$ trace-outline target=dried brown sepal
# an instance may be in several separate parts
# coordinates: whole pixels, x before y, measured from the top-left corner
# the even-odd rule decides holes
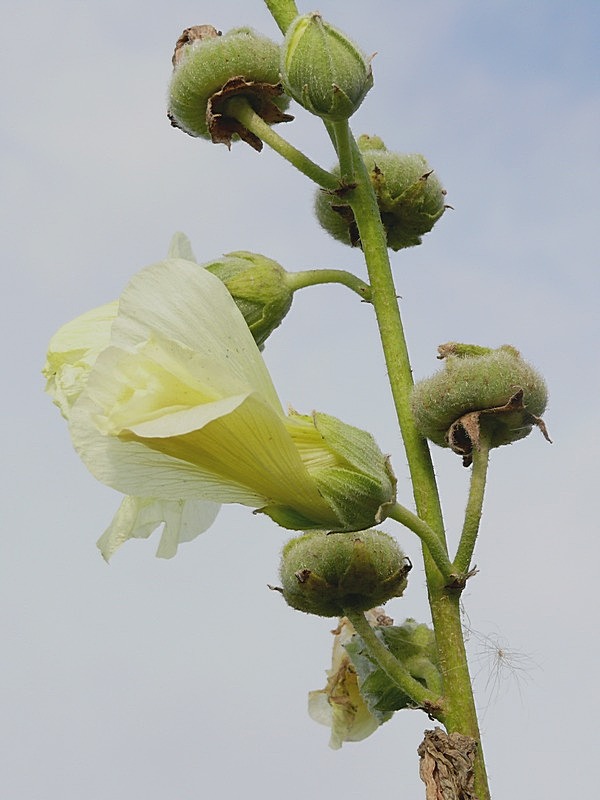
[[[281,84],[271,84],[248,81],[242,76],[232,78],[226,82],[220,91],[212,95],[208,102],[206,117],[207,125],[213,143],[225,143],[229,149],[234,135],[236,135],[258,152],[262,151],[263,144],[259,137],[252,133],[236,119],[227,115],[226,110],[227,103],[231,98],[239,96],[243,97],[248,101],[252,108],[266,123],[271,124],[293,120],[293,116],[282,111],[273,100],[284,93]]]
[[[453,422],[447,432],[446,437],[449,446],[454,452],[463,457],[463,466],[468,467],[472,464],[472,450],[480,448],[481,418],[486,416],[508,414],[517,411],[523,413],[523,424],[538,426],[547,441],[551,443],[547,428],[542,418],[527,411],[523,401],[524,391],[520,389],[502,406],[470,412]]]
[[[340,216],[348,226],[348,233],[350,240],[351,247],[361,247],[361,242],[357,224],[351,207],[347,205],[332,205],[330,209]]]
[[[222,35],[222,32],[218,30],[211,25],[196,25],[185,29],[177,40],[172,58],[172,63],[175,68],[182,56],[182,49],[196,40],[202,40],[211,38],[215,38]]]
[[[473,738],[457,733],[448,734],[438,727],[433,730],[425,731],[425,736],[417,751],[420,758],[420,776],[426,787],[426,800],[478,800],[474,790],[474,762],[478,743]]]

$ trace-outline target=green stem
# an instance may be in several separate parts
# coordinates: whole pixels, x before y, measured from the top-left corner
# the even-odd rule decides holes
[[[324,189],[335,191],[340,188],[340,181],[338,177],[320,167],[303,153],[274,131],[252,108],[248,101],[242,97],[232,97],[227,104],[227,115],[237,120],[301,172]]]
[[[299,13],[294,0],[265,0],[266,5],[281,31],[284,34],[291,23]]]
[[[409,402],[413,380],[387,248],[387,244],[374,191],[357,145],[353,142],[356,188],[346,195],[355,217],[368,270],[372,296],[398,419],[406,451],[418,516],[428,524],[446,549],[442,512],[429,449],[426,442],[416,429]],[[430,605],[444,684],[445,709],[444,720],[448,732],[458,732],[472,737],[478,744],[475,769],[475,787],[479,800],[486,800],[490,798],[475,706],[464,644],[459,604],[460,592],[448,585],[427,547],[422,547]]]
[[[310,286],[331,283],[337,283],[345,286],[357,294],[366,302],[370,302],[371,296],[371,290],[369,285],[353,274],[344,270],[324,269],[315,269],[292,273],[288,272],[286,276],[286,282],[292,291]]]
[[[345,120],[340,122],[332,122],[327,126],[329,133],[333,135],[336,150],[340,165],[340,172],[342,180],[342,184],[347,186],[352,184],[354,180],[354,162],[352,144],[352,136],[347,121]]]
[[[450,581],[453,575],[455,569],[449,560],[447,552],[443,542],[431,527],[422,519],[397,502],[387,516],[393,519],[413,531],[421,540],[424,547],[426,547],[441,574],[446,582]]]
[[[454,561],[454,570],[460,574],[466,574],[469,569],[479,529],[482,511],[489,461],[490,437],[482,430],[478,447],[473,447],[473,462],[469,494],[461,537]]]
[[[346,609],[343,614],[349,619],[357,633],[362,639],[369,655],[398,687],[413,700],[416,706],[424,709],[444,723],[444,716],[442,700],[438,695],[428,689],[420,682],[414,678],[386,647],[377,636],[363,612],[358,612]]]

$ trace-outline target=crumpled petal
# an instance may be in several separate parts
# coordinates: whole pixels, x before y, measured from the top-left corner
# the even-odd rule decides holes
[[[118,301],[114,301],[83,314],[60,328],[50,340],[46,363],[43,369],[43,373],[47,380],[46,389],[64,417],[68,420],[70,409],[85,387],[91,369],[99,354],[109,344],[111,327],[116,317],[118,309]]]
[[[164,523],[164,527],[156,555],[162,558],[171,558],[176,554],[179,543],[190,541],[210,527],[218,513],[220,505],[197,500],[185,501],[164,501],[149,497],[137,497],[129,496],[124,498],[110,525],[98,541],[97,545],[104,559],[108,561],[117,549],[130,538],[148,538],[156,528]]]
[[[331,731],[329,746],[333,749],[339,749],[345,741],[359,741],[369,737],[381,724],[371,713],[359,690],[357,675],[351,661],[344,648],[345,644],[350,641],[355,632],[353,626],[346,617],[341,617],[337,630],[331,631],[335,634],[331,668],[327,672],[327,684],[324,689],[310,692],[308,703],[309,714],[314,721],[330,727]],[[386,617],[382,609],[377,608],[366,612],[371,625],[381,624],[382,619],[386,620],[385,624],[390,624],[391,620]]]
[[[43,372],[47,380],[46,389],[65,418],[69,421],[72,407],[85,388],[92,369],[100,353],[109,346],[112,325],[117,315],[119,302],[114,301],[83,314],[60,328],[52,338],[49,344],[47,359]],[[107,561],[122,544],[130,538],[147,538],[160,524],[164,527],[157,553],[158,557],[170,558],[175,555],[179,543],[191,540],[211,526],[221,505],[202,500],[182,500],[165,501],[145,496],[130,496],[124,498],[110,525],[98,542],[98,546],[103,556]],[[179,240],[175,236],[172,246],[184,251],[187,246],[190,253],[189,241],[182,233]]]

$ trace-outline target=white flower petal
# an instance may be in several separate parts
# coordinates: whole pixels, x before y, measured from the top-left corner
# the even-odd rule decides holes
[[[209,528],[218,513],[219,505],[202,501],[164,501],[149,497],[130,497],[123,500],[111,523],[97,543],[103,557],[107,561],[124,542],[132,538],[148,538],[158,526],[165,524],[157,552],[157,557],[170,558],[176,554],[179,543],[191,540]]]
[[[46,389],[66,419],[71,407],[83,389],[95,360],[101,351],[109,345],[111,328],[117,314],[118,300],[87,312],[61,327],[51,339],[49,344],[46,363],[42,371],[47,380]]]
[[[173,348],[175,343],[181,346],[181,351],[193,354],[189,366],[191,374],[200,379],[210,376],[210,385],[218,392],[229,395],[233,381],[260,393],[281,415],[283,411],[265,364],[244,319],[228,291],[219,279],[195,263],[180,259],[168,259],[143,270],[134,277],[122,294],[119,304],[119,313],[112,330],[111,344],[133,353],[146,343],[155,343],[164,349]]]
[[[173,236],[170,243],[168,254],[168,258],[180,258],[193,262],[197,262],[189,239],[183,232],[176,232]]]

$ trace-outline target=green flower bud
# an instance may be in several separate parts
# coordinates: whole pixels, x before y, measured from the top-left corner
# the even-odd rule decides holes
[[[297,18],[288,28],[281,53],[281,76],[286,91],[299,103],[310,112],[329,121],[347,120],[359,107],[373,83],[370,61],[351,40],[338,30],[324,21],[318,12],[314,12]]]
[[[396,481],[388,457],[381,452],[371,434],[349,425],[334,417],[318,412],[304,416],[290,410],[285,421],[285,426],[297,449],[305,467],[315,484],[320,496],[332,512],[333,518],[328,529],[338,532],[359,531],[384,521],[396,499]],[[297,530],[322,529],[328,524],[317,514],[313,516],[300,516],[294,508],[274,503],[260,509],[281,526]]]
[[[195,26],[184,32],[178,41],[173,59],[174,70],[169,90],[169,105],[168,116],[172,124],[192,136],[205,138],[230,145],[231,141],[240,138],[258,150],[262,149],[262,142],[235,119],[227,116],[227,102],[233,97],[243,97],[266,122],[273,123],[291,120],[291,116],[283,113],[290,100],[282,94],[279,73],[279,48],[277,44],[249,28],[234,29],[222,36],[211,26]]]
[[[241,251],[237,251],[226,255],[222,258],[204,265],[207,270],[217,276],[226,286],[243,315],[258,346],[262,348],[267,338],[280,324],[291,307],[293,294],[286,279],[287,273],[278,263],[262,255]]]
[[[446,192],[423,156],[418,154],[402,154],[390,152],[379,137],[360,136],[358,143],[375,191],[382,221],[386,234],[388,247],[394,251],[421,244],[422,236],[430,230],[448,207],[445,203]],[[319,190],[316,195],[315,210],[317,218],[322,227],[336,239],[352,246],[360,245],[359,234],[351,207],[344,200],[343,195]],[[339,166],[332,169],[335,174],[340,174]]]
[[[514,442],[528,435],[534,425],[540,428],[545,437],[550,441],[544,422],[540,417],[547,404],[547,387],[541,375],[524,361],[514,347],[505,345],[495,350],[474,345],[448,343],[438,348],[440,358],[446,359],[444,368],[431,377],[417,383],[412,391],[411,404],[417,427],[423,435],[442,447],[449,447],[462,456],[465,466],[471,465],[473,448],[478,448],[482,434],[488,437],[491,448]]]
[[[283,550],[280,571],[282,586],[281,591],[288,605],[300,611],[326,617],[342,616],[346,610],[365,611],[394,597],[401,596],[407,584],[406,578],[411,566],[394,539],[381,531],[366,530],[351,535],[327,534],[321,531],[314,531],[293,539],[286,544]]]

